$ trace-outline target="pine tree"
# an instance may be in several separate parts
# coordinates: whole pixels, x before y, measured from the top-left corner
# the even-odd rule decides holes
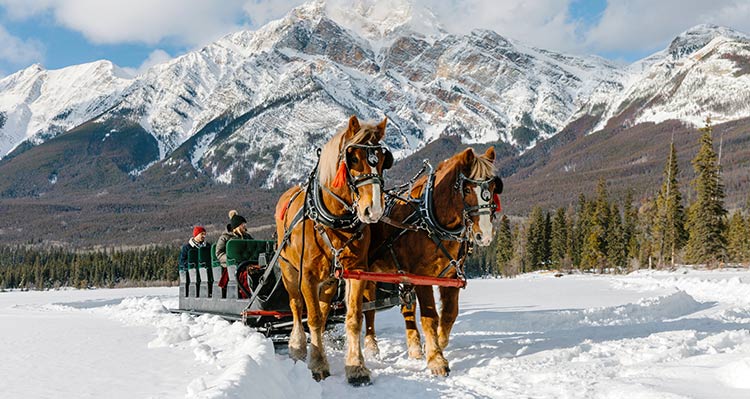
[[[528,228],[526,234],[526,265],[529,270],[536,270],[542,267],[545,255],[544,241],[545,229],[545,219],[543,211],[539,206],[535,206],[529,218]]]
[[[564,208],[558,208],[552,221],[551,226],[550,248],[551,258],[551,264],[560,269],[567,266],[565,261],[567,258],[569,252],[568,243],[568,229],[565,210]]]
[[[750,227],[740,211],[735,211],[729,221],[727,233],[727,251],[728,261],[738,263],[750,261]]]
[[[551,232],[552,228],[551,219],[551,214],[545,210],[542,242],[542,261],[544,268],[549,269],[551,262]]]
[[[694,263],[702,263],[719,261],[723,257],[726,247],[726,243],[724,235],[726,209],[724,207],[724,193],[720,173],[720,168],[717,162],[717,156],[713,149],[710,118],[707,118],[705,127],[700,129],[703,133],[700,139],[701,146],[698,153],[692,162],[696,176],[692,183],[696,193],[696,199],[690,207],[688,215],[689,235],[686,252],[687,260]]]
[[[507,216],[503,215],[501,219],[497,234],[496,257],[496,267],[499,274],[507,275],[510,268],[510,262],[513,256],[513,240],[511,224]]]
[[[654,248],[658,259],[658,265],[662,266],[668,262],[674,265],[676,253],[682,248],[687,237],[685,230],[685,213],[682,203],[682,199],[677,178],[679,172],[674,144],[672,142],[664,171],[664,181],[656,200],[655,219],[653,225]]]
[[[633,193],[632,189],[628,189],[624,203],[623,220],[623,240],[626,245],[626,254],[627,259],[634,259],[638,257],[639,246],[638,233],[638,210],[633,205]]]
[[[597,187],[597,197],[593,205],[587,206],[587,208],[593,208],[587,218],[589,220],[588,227],[582,249],[582,257],[581,261],[584,268],[597,268],[601,274],[607,265],[607,244],[606,237],[610,222],[610,211],[606,186],[606,181],[600,177]]]
[[[607,251],[607,260],[610,266],[620,270],[624,269],[627,265],[626,248],[622,218],[621,219],[619,208],[616,204],[612,204],[612,207],[610,211],[610,220],[609,229],[607,235],[607,240],[608,244]]]

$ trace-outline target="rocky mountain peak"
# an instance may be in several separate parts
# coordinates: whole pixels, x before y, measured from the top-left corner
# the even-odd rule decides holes
[[[730,28],[711,24],[699,24],[683,32],[673,39],[666,51],[672,60],[677,60],[690,55],[696,51],[704,47],[710,42],[717,37],[722,36],[732,39],[750,39],[750,37],[746,34]]]

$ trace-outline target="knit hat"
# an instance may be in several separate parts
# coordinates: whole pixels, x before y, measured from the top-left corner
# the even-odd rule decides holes
[[[229,213],[230,220],[230,224],[228,226],[228,230],[233,230],[238,227],[242,224],[248,222],[245,218],[238,214],[236,210],[231,210]]]
[[[195,237],[201,233],[205,233],[206,231],[204,227],[200,226],[195,226],[193,230],[193,235],[191,236]]]

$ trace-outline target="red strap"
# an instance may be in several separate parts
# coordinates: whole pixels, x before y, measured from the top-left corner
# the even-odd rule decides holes
[[[500,197],[498,194],[494,194],[494,202],[496,206],[496,208],[495,212],[501,212],[502,210],[501,202],[500,201]]]

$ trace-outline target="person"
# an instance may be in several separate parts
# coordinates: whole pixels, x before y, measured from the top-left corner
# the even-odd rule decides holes
[[[190,249],[196,249],[204,247],[208,244],[205,239],[206,235],[206,231],[204,227],[200,226],[195,226],[193,229],[193,236],[182,246],[179,258],[179,270],[187,270],[188,266],[188,253]]]
[[[238,214],[236,210],[231,210],[229,213],[230,222],[226,227],[226,232],[222,233],[216,244],[216,256],[222,267],[226,268],[226,262],[227,258],[226,253],[226,245],[228,240],[235,239],[254,239],[247,231],[247,222],[245,218]]]

